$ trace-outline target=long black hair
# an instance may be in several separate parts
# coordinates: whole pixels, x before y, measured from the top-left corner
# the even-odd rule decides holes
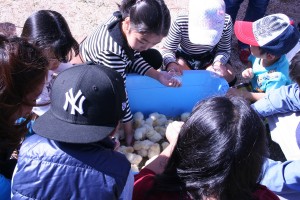
[[[37,47],[41,49],[47,49],[51,50],[59,61],[64,62],[68,61],[72,58],[70,53],[72,49],[75,53],[76,56],[79,52],[79,46],[77,42],[74,38],[71,33],[68,25],[66,21],[63,16],[59,13],[55,11],[49,10],[40,10],[36,12],[29,16],[25,22],[21,36],[21,37],[26,38],[29,42],[33,44]]]
[[[119,5],[119,9],[122,15],[123,19],[130,17],[131,26],[138,32],[147,33],[154,33],[160,35],[167,36],[170,27],[171,19],[169,10],[163,0],[122,0],[121,5]]]
[[[219,199],[241,199],[245,200],[249,199],[253,199],[252,193],[256,188],[261,175],[261,171],[264,159],[268,154],[264,124],[258,116],[243,99],[236,97],[213,97],[213,98],[203,101],[195,108],[190,117],[181,129],[178,141],[173,153],[169,160],[164,173],[156,176],[154,186],[152,191],[163,191],[178,192],[183,198],[188,196],[194,199],[203,199],[203,197],[216,197]]]

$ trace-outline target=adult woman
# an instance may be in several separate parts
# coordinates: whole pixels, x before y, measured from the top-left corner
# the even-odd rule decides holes
[[[265,187],[258,184],[264,159],[267,155],[266,138],[264,126],[257,114],[242,99],[234,97],[230,98],[226,97],[215,97],[210,99],[203,101],[195,108],[190,117],[180,130],[180,125],[176,124],[175,129],[168,127],[167,136],[170,140],[170,144],[161,154],[161,155],[143,169],[135,178],[135,182],[133,199],[218,199],[279,199]],[[179,133],[178,142],[176,135]]]
[[[48,62],[41,52],[39,51],[23,39],[15,37],[9,39],[3,36],[0,36],[0,69],[1,73],[0,78],[0,154],[0,173],[1,185],[0,196],[8,200],[10,193],[10,180],[16,163],[16,159],[10,159],[14,149],[18,147],[27,131],[26,126],[28,122],[32,107],[36,105],[36,99],[41,92],[45,81],[48,70]],[[14,122],[21,117],[27,118],[24,122],[17,124]]]

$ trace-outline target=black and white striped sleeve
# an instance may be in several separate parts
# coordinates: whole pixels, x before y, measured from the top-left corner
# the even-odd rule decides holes
[[[225,20],[223,32],[220,40],[217,45],[215,59],[214,57],[214,62],[219,61],[224,64],[227,63],[230,57],[231,51],[231,43],[233,27],[232,21],[230,15],[226,14],[225,16]]]
[[[176,58],[175,53],[181,41],[181,37],[182,31],[180,26],[178,23],[178,18],[179,20],[178,16],[175,21],[172,22],[169,32],[163,43],[163,49],[162,47],[161,52],[163,59],[163,63],[164,69],[169,63],[173,62],[176,62]]]
[[[80,46],[80,52],[82,57],[84,61],[92,61],[93,63],[100,64],[113,69],[120,73],[124,80],[124,85],[126,85],[126,74],[125,69],[131,62],[125,52],[123,48],[119,45],[110,37],[109,33],[105,27],[106,26],[101,26],[88,37],[85,40]],[[126,113],[123,119],[123,122],[127,122],[133,119],[132,114],[129,105],[129,101],[127,96],[126,105]]]

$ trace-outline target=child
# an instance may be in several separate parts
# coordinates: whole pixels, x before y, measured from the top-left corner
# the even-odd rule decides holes
[[[152,77],[167,86],[176,87],[180,85],[179,81],[173,79],[165,72],[158,72],[146,60],[157,59],[153,56],[153,51],[148,52],[147,50],[158,43],[167,35],[170,25],[170,13],[163,0],[123,0],[119,8],[120,11],[114,13],[114,14],[104,25],[100,25],[90,36],[86,38],[80,46],[80,57],[83,62],[90,61],[115,69],[121,74],[124,79],[124,85],[126,80],[126,73],[130,72],[134,72]],[[129,106],[129,102],[127,98],[126,107],[126,114],[123,119],[125,136],[127,145],[131,145],[133,140],[132,125],[132,114]],[[158,51],[155,55],[160,55]],[[145,57],[149,57],[144,59],[141,54]],[[159,64],[156,68],[160,68]]]
[[[286,58],[285,54],[289,52],[298,42],[299,38],[299,33],[296,27],[294,26],[292,21],[285,14],[277,14],[269,15],[254,22],[236,21],[234,29],[235,33],[238,39],[243,42],[250,45],[251,54],[249,58],[248,68],[241,73],[243,77],[251,80],[253,92],[244,91],[236,92],[235,89],[231,89],[230,93],[238,94],[251,101],[257,101],[266,94],[263,94],[272,90],[291,83],[288,73],[289,62]]]
[[[10,158],[14,150],[18,148],[27,131],[26,127],[29,120],[32,107],[36,105],[36,99],[41,92],[43,87],[48,70],[48,61],[39,50],[35,48],[24,39],[15,37],[7,38],[1,35],[0,38],[0,81],[1,85],[0,100],[0,179],[0,199],[10,199],[10,182],[16,162],[16,159],[12,159]],[[25,122],[16,124],[16,120],[21,117],[25,117],[26,118]]]
[[[77,42],[74,38],[71,33],[68,25],[66,21],[63,16],[59,13],[55,11],[49,10],[40,10],[35,12],[30,16],[26,20],[20,37],[26,38],[29,42],[33,44],[38,48],[42,50],[44,55],[48,58],[49,62],[49,71],[47,81],[45,84],[43,91],[39,98],[37,100],[37,104],[49,104],[44,106],[34,107],[33,112],[38,116],[42,115],[49,109],[49,105],[50,99],[49,94],[51,89],[51,85],[56,74],[72,66],[70,63],[66,63],[71,59],[71,52],[73,51],[77,55],[79,51],[79,46]]]
[[[300,93],[299,89],[300,79],[300,51],[293,58],[289,70],[289,76],[294,83],[286,86],[283,86],[268,93],[261,99],[257,101],[251,105],[254,110],[262,117],[267,117],[275,114],[282,113],[296,112],[300,111]]]
[[[133,175],[130,170],[130,163],[124,155],[114,150],[115,144],[112,139],[121,120],[125,113],[125,108],[126,96],[122,77],[116,71],[103,66],[83,64],[79,66],[74,66],[60,73],[54,82],[51,94],[51,109],[38,118],[32,127],[36,134],[25,140],[21,148],[12,183],[12,199],[25,199],[29,198],[40,199],[127,199],[131,199],[133,187]]]
[[[265,14],[269,3],[269,0],[249,0],[246,8],[246,12],[243,21],[254,21],[264,17]],[[245,1],[243,0],[224,0],[224,1],[226,5],[226,13],[227,13],[231,16],[233,23],[235,23],[237,15],[241,6],[241,4]],[[250,53],[249,45],[243,43],[239,41],[238,42],[238,50],[240,61],[245,64],[247,64]]]
[[[231,48],[232,24],[230,16],[225,13],[225,5],[223,0],[213,0],[208,3],[204,3],[198,0],[191,0],[189,3],[189,15],[178,16],[172,24],[168,35],[161,50],[163,58],[163,62],[164,66],[167,71],[173,70],[182,74],[182,70],[197,70],[206,69],[217,73],[221,76],[224,77],[231,86],[236,82],[235,73],[231,66],[228,62],[230,58]]]

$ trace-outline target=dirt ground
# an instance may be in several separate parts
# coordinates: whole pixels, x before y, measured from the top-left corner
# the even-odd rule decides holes
[[[79,40],[93,31],[99,24],[104,22],[111,15],[113,11],[117,10],[117,4],[122,0],[0,0],[0,22],[11,22],[16,24],[18,28],[17,30],[20,34],[23,24],[28,16],[35,11],[42,9],[51,9],[60,12],[66,19],[75,38]],[[298,23],[300,20],[300,0],[270,0],[266,15],[267,14],[276,13],[280,12],[286,14],[292,18]],[[187,13],[188,4],[188,0],[164,0],[170,10],[172,17],[174,17],[179,14]],[[231,60],[237,72],[238,82],[243,82],[240,75],[244,67],[242,63],[239,60],[237,53],[237,46],[236,39],[233,37],[232,53]],[[240,9],[237,19],[243,19],[248,0],[245,0]]]

